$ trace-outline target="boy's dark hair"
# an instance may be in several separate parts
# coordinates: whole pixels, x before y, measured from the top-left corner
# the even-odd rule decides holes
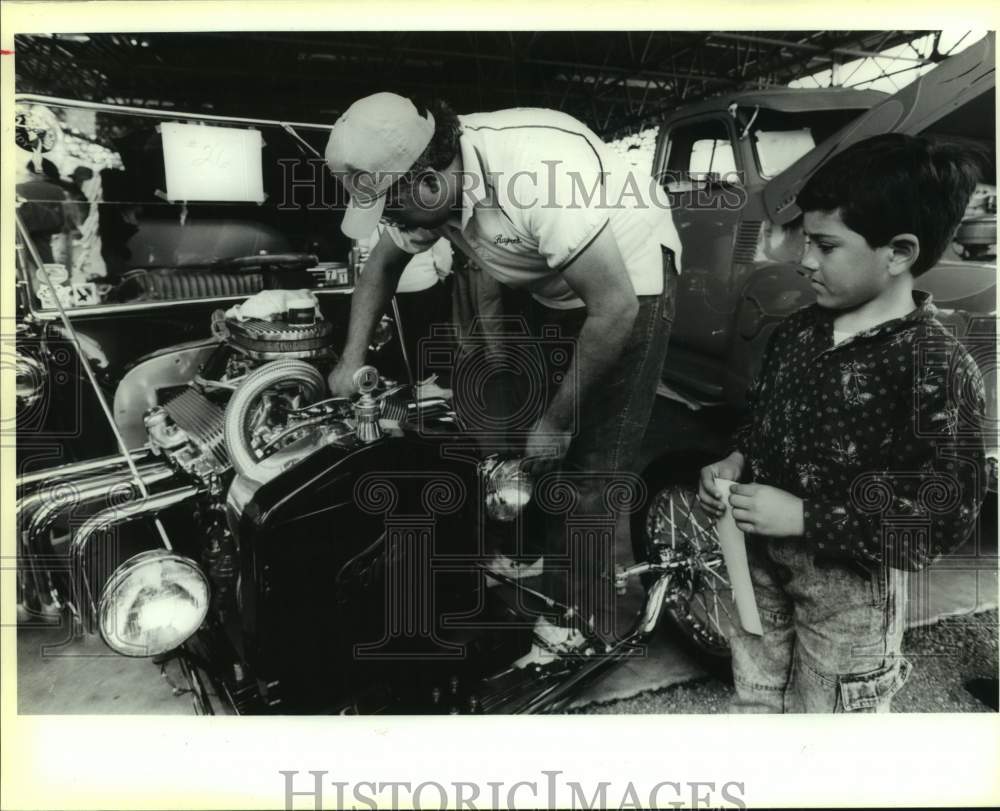
[[[459,151],[459,138],[461,131],[461,126],[456,114],[446,102],[439,100],[426,101],[418,97],[409,98],[421,115],[425,116],[429,111],[435,120],[435,130],[431,141],[414,163],[409,172],[413,179],[429,169],[442,170],[448,167]]]
[[[936,144],[926,138],[886,133],[861,141],[833,157],[814,174],[797,196],[798,207],[804,212],[839,210],[841,218],[847,227],[863,236],[872,248],[886,246],[896,234],[912,233],[920,240],[920,254],[911,269],[912,276],[919,276],[935,265],[952,240],[979,176],[976,156],[971,150],[951,144]]]

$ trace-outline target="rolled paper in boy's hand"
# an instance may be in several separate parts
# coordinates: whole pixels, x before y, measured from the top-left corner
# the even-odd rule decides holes
[[[762,635],[762,629],[749,571],[746,553],[744,534],[736,525],[729,502],[730,489],[735,482],[717,477],[714,482],[722,494],[726,512],[718,519],[717,529],[721,546],[741,625],[748,633]]]

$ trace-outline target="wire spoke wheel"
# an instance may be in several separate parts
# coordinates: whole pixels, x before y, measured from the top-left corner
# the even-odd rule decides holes
[[[648,559],[677,565],[666,597],[665,612],[685,643],[699,653],[721,659],[729,659],[728,638],[737,619],[735,604],[714,521],[701,507],[694,491],[680,486],[669,485],[653,493],[645,513],[644,536]]]

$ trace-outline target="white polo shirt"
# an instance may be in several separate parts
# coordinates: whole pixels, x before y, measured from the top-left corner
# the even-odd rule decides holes
[[[651,179],[648,171],[637,170],[581,123],[567,114],[545,109],[521,108],[460,116],[463,199],[461,214],[437,229],[387,229],[398,247],[413,254],[425,251],[443,236],[502,284],[527,289],[541,304],[561,310],[585,306],[560,274],[606,229],[611,229],[637,295],[661,294],[663,285],[661,244],[674,251],[676,266],[680,267],[681,244],[663,190]]]

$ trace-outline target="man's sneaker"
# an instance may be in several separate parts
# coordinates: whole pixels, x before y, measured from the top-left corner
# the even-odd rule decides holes
[[[536,621],[533,631],[533,639],[532,646],[528,653],[516,660],[512,666],[516,668],[523,668],[533,665],[546,665],[564,656],[574,654],[580,655],[588,653],[589,645],[587,638],[578,630],[553,624],[542,616]]]
[[[540,557],[534,562],[529,565],[520,563],[503,554],[498,553],[486,566],[487,572],[492,572],[512,580],[517,580],[541,575],[544,567],[544,558]],[[501,582],[495,579],[487,578],[487,587],[495,586]]]

